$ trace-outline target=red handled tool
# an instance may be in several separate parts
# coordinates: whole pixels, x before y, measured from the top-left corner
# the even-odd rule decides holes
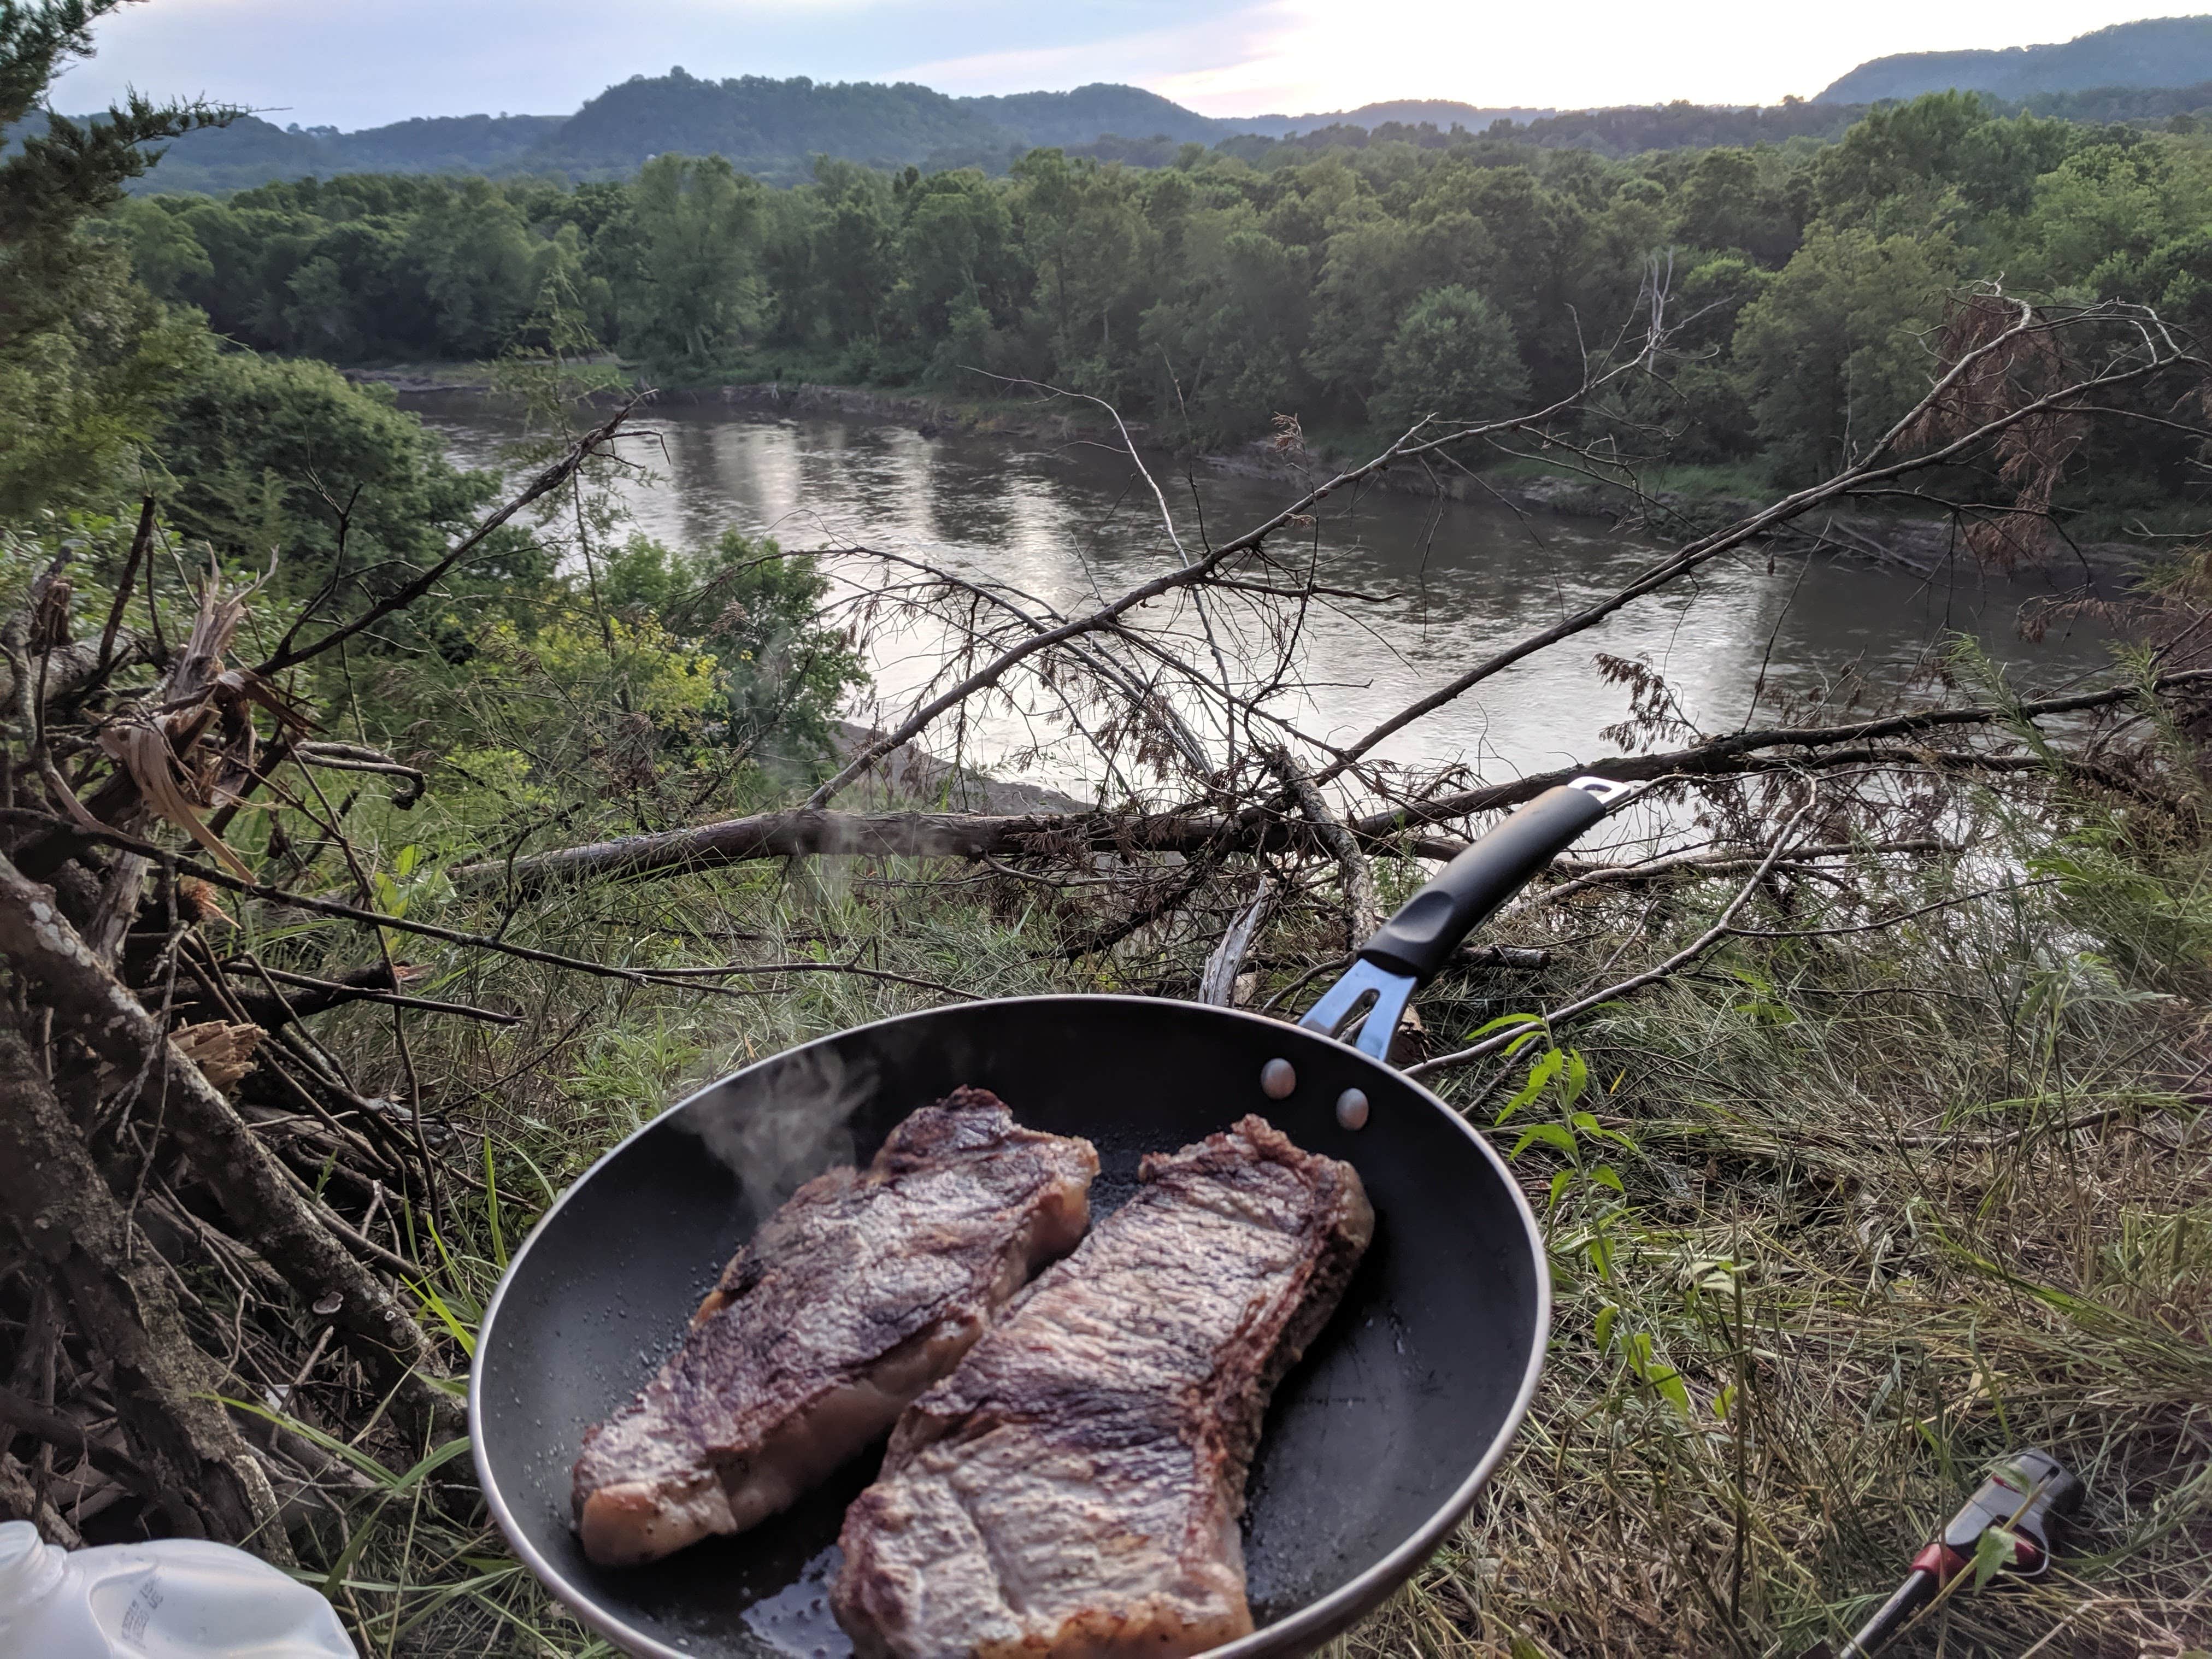
[[[2081,1482],[2049,1454],[2028,1449],[1997,1463],[1961,1510],[1948,1522],[1940,1539],[1928,1545],[1912,1562],[1912,1571],[1901,1586],[1835,1656],[1835,1659],[1867,1659],[1891,1639],[1914,1614],[1935,1599],[1944,1585],[1972,1568],[1986,1539],[1994,1532],[2010,1539],[1999,1571],[2015,1577],[2039,1577],[2050,1569],[2050,1526],[2054,1518],[2078,1506],[2084,1492]],[[1829,1652],[1825,1644],[1806,1659]]]

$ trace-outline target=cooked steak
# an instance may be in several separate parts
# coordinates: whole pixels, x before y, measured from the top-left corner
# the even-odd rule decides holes
[[[902,1407],[957,1364],[999,1310],[1043,1263],[1069,1250],[1088,1225],[1087,1191],[1098,1162],[1088,1141],[1025,1131],[990,1092],[964,1088],[905,1119],[864,1172],[845,1166],[811,1180],[758,1229],[695,1314],[681,1346],[632,1403],[588,1432],[573,1475],[575,1522],[586,1556],[605,1565],[654,1559],[709,1534],[741,1532],[781,1510],[890,1427]]]
[[[1302,1152],[1262,1119],[1248,1115],[1231,1131],[1144,1161],[1137,1193],[1015,1301],[951,1375],[915,1401],[894,1429],[881,1475],[847,1511],[832,1607],[862,1655],[912,1659],[1073,1659],[1129,1655],[1178,1659],[1251,1632],[1239,1531],[1245,1479],[1273,1389],[1329,1317],[1372,1234],[1373,1212],[1350,1165]]]

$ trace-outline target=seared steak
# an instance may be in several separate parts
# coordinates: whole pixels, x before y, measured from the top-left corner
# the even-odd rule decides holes
[[[1251,1632],[1239,1530],[1246,1476],[1273,1389],[1329,1317],[1372,1234],[1373,1212],[1351,1166],[1302,1152],[1262,1119],[1248,1115],[1230,1132],[1144,1161],[1138,1193],[1013,1302],[952,1375],[915,1400],[894,1428],[881,1476],[847,1511],[832,1607],[863,1656],[921,1659],[1101,1659],[1126,1655],[1178,1659]]]
[[[904,1406],[957,1364],[999,1310],[1042,1263],[1069,1250],[1088,1225],[1087,1190],[1098,1161],[1088,1141],[1025,1131],[990,1092],[965,1088],[905,1119],[864,1172],[845,1166],[811,1180],[758,1229],[697,1310],[681,1346],[632,1403],[588,1432],[573,1475],[575,1521],[586,1556],[605,1565],[654,1559],[709,1534],[741,1532],[781,1510],[889,1427]]]

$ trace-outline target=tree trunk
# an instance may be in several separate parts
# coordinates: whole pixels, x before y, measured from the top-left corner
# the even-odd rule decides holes
[[[163,1127],[218,1199],[238,1231],[310,1304],[334,1292],[341,1300],[333,1321],[349,1352],[364,1364],[380,1389],[396,1392],[396,1409],[414,1432],[448,1431],[459,1425],[459,1407],[426,1380],[441,1368],[429,1340],[385,1286],[325,1227],[277,1161],[228,1101],[174,1046],[137,999],[97,960],[55,906],[51,894],[0,857],[0,952],[55,1014],[58,1028],[74,1034],[127,1078],[146,1074],[146,1090],[163,1100]]]
[[[110,1368],[112,1400],[135,1462],[150,1480],[165,1511],[181,1533],[250,1546],[271,1560],[289,1565],[290,1553],[267,1476],[218,1403],[222,1382],[194,1342],[151,1253],[131,1254],[126,1219],[19,1030],[0,1024],[0,1206],[28,1251],[51,1274],[76,1313],[75,1327]]]

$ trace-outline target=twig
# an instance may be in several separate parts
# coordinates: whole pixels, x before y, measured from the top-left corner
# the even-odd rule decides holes
[[[1790,834],[1813,808],[1810,799],[1787,822],[1757,871],[1731,898],[1714,923],[1689,944],[1655,966],[1543,1015],[1546,1028],[1571,1019],[1668,976],[1731,934],[1733,919],[1782,856]],[[1404,1068],[1408,1076],[1421,1077],[1470,1062],[1503,1048],[1526,1033],[1523,1026],[1500,1031],[1473,1046]]]
[[[240,976],[252,975],[302,988],[321,990],[333,994],[334,1003],[364,1000],[425,1012],[460,1017],[502,1026],[520,1024],[520,1016],[473,1006],[354,985],[263,966],[258,963],[233,958],[219,963],[226,973]]]
[[[276,651],[253,671],[259,678],[270,678],[335,647],[381,620],[408,607],[424,596],[494,532],[526,506],[559,487],[612,435],[647,393],[641,392],[629,400],[608,421],[576,441],[568,452],[453,547],[444,557],[349,622],[334,628],[305,646],[295,646],[295,637],[305,614],[279,643]]]

